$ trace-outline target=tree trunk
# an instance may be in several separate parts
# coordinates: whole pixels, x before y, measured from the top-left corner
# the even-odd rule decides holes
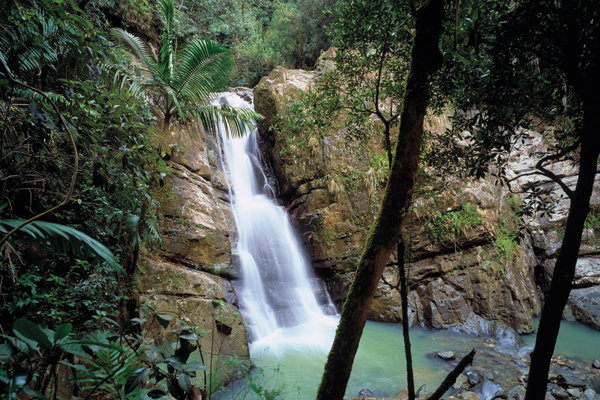
[[[410,201],[419,159],[422,140],[423,122],[430,95],[429,89],[431,77],[440,67],[443,59],[439,49],[439,39],[442,32],[442,22],[444,14],[444,0],[430,0],[416,15],[416,33],[412,51],[411,68],[407,81],[399,132],[394,159],[390,171],[379,214],[371,230],[358,266],[355,277],[343,306],[340,320],[317,395],[317,400],[338,400],[343,398],[355,356],[375,290],[392,251],[399,238],[402,221]]]
[[[415,390],[411,348],[410,337],[409,331],[410,327],[408,315],[408,292],[406,272],[406,267],[404,259],[405,255],[405,245],[401,234],[398,243],[398,248],[397,252],[399,275],[402,315],[402,326],[405,352],[406,364],[408,399],[411,400],[415,400]]]
[[[600,134],[596,131],[600,125],[600,103],[595,93],[584,97],[584,111],[581,148],[578,180],[570,206],[566,228],[559,256],[555,266],[550,288],[545,301],[536,338],[536,343],[532,354],[525,400],[541,400],[545,399],[549,368],[557,337],[564,308],[568,299],[574,276],[584,225],[589,209],[589,203],[595,180],[600,149]]]

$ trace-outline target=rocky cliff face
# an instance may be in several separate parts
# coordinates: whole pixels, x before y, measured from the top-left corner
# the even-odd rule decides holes
[[[169,172],[165,178],[165,185],[153,194],[160,202],[158,227],[163,241],[163,248],[158,254],[148,255],[141,262],[137,285],[141,304],[152,307],[156,312],[166,312],[181,320],[179,323],[198,327],[206,332],[201,342],[207,360],[211,356],[207,353],[212,352],[222,358],[235,357],[245,359],[249,357],[244,324],[238,311],[236,295],[227,277],[237,275],[231,266],[232,255],[230,238],[235,235],[235,226],[229,205],[227,186],[219,160],[215,140],[194,127],[176,127],[168,139],[170,151]],[[165,332],[155,332],[156,339],[164,339]]]
[[[405,235],[409,248],[410,315],[413,323],[435,328],[449,328],[472,332],[496,331],[506,324],[520,332],[530,332],[533,328],[533,317],[540,312],[540,293],[533,275],[536,270],[539,284],[547,280],[560,244],[560,229],[568,203],[558,198],[555,185],[526,177],[515,182],[523,188],[540,184],[556,198],[559,212],[551,218],[526,221],[538,233],[520,243],[513,241],[517,231],[516,213],[523,200],[511,197],[491,180],[457,181],[450,176],[439,191],[427,169],[418,179],[418,187],[411,212],[407,217]],[[256,108],[266,118],[260,125],[260,131],[268,148],[280,189],[280,197],[291,213],[318,274],[326,279],[334,301],[339,307],[345,297],[370,226],[376,213],[387,166],[380,127],[375,120],[366,120],[361,124],[349,123],[345,114],[330,115],[327,124],[315,119],[309,123],[302,122],[297,111],[300,98],[316,84],[320,73],[278,68],[261,81],[254,91]],[[598,226],[587,229],[588,244],[582,247],[582,258],[578,266],[576,285],[570,304],[570,315],[596,327],[597,316],[582,317],[583,310],[598,309],[598,298],[594,293],[600,274],[598,262]],[[382,321],[399,321],[401,317],[393,258],[376,294],[369,318]],[[540,135],[533,134],[531,141],[516,148],[511,157],[511,169],[515,175],[526,173],[532,164],[531,157],[542,144]],[[557,171],[573,184],[575,170],[556,164]],[[430,118],[429,130],[443,129],[445,120]],[[597,226],[598,208],[594,208],[594,222]],[[598,204],[598,193],[594,196],[593,204]]]
[[[543,292],[548,289],[563,238],[569,204],[568,198],[557,184],[542,176],[530,175],[534,170],[534,164],[531,160],[531,155],[543,151],[544,139],[540,133],[530,132],[527,138],[516,144],[509,160],[509,170],[514,180],[513,184],[517,190],[535,190],[548,196],[553,200],[553,207],[549,215],[528,219],[528,223],[533,231],[533,247],[538,259],[538,281]],[[577,320],[600,330],[600,174],[597,174],[593,193],[590,202],[591,210],[585,225],[573,286],[564,317],[570,320]],[[577,170],[570,162],[555,162],[547,168],[563,180],[570,189],[574,190],[577,179]]]

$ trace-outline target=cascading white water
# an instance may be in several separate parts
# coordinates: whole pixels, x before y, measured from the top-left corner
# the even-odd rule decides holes
[[[219,129],[232,201],[232,206],[238,230],[237,249],[241,266],[241,288],[237,288],[243,316],[250,324],[254,348],[267,346],[276,352],[279,343],[294,345],[306,340],[304,333],[288,328],[309,325],[319,325],[334,326],[335,322],[325,316],[315,296],[311,282],[313,278],[287,214],[276,202],[274,192],[262,168],[255,127],[251,127],[245,136],[238,138],[229,137],[223,129]],[[230,106],[251,108],[252,106],[233,93],[222,96],[219,102]],[[326,346],[330,341],[315,336],[315,326],[307,336]],[[331,302],[327,306],[333,309]]]

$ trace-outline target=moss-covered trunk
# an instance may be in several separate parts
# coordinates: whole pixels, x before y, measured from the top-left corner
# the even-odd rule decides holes
[[[442,30],[442,23],[444,12],[444,0],[432,0],[417,12],[415,40],[412,51],[411,67],[406,86],[406,91],[400,123],[400,128],[394,156],[379,214],[372,228],[364,248],[354,279],[343,307],[340,321],[324,372],[317,396],[321,400],[334,400],[343,398],[355,356],[375,290],[392,251],[399,238],[402,221],[410,201],[422,142],[423,123],[430,94],[429,88],[431,77],[441,66],[442,56],[439,50],[439,40]]]

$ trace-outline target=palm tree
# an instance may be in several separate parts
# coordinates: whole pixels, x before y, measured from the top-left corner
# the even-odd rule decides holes
[[[139,38],[122,29],[113,29],[112,33],[118,41],[139,63],[140,73],[131,78],[130,91],[135,95],[146,95],[155,96],[158,101],[158,108],[163,118],[163,129],[169,130],[173,117],[180,117],[190,114],[198,120],[206,131],[212,132],[218,122],[222,122],[228,132],[243,134],[245,126],[254,119],[260,119],[259,115],[248,109],[244,109],[212,104],[216,101],[215,91],[219,82],[229,75],[234,63],[232,52],[221,47],[215,41],[195,39],[189,42],[178,52],[174,31],[175,10],[173,0],[160,0],[160,5],[165,21],[165,29],[161,37],[161,47],[157,58],[148,46]]]

